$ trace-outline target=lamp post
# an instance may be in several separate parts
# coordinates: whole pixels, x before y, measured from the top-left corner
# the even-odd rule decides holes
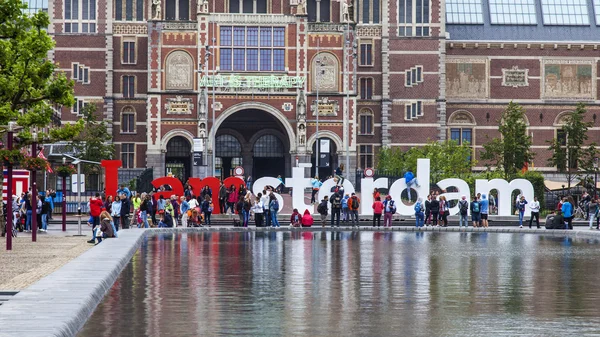
[[[350,172],[349,146],[350,140],[350,131],[349,127],[350,121],[350,91],[351,87],[350,82],[350,59],[356,58],[357,45],[355,41],[352,45],[352,50],[350,50],[350,25],[348,21],[346,29],[345,57],[347,82],[346,95],[346,111],[344,115],[344,129],[345,155],[345,159],[346,173]]]
[[[319,91],[320,81],[321,63],[318,58],[320,53],[320,39],[318,36],[317,41],[317,48],[316,73],[315,83],[316,85],[316,104],[315,108],[316,116],[316,134],[315,132],[316,137],[315,156],[315,176],[319,175],[320,148],[319,129]]]
[[[5,230],[6,232],[6,250],[12,250],[13,218],[12,202],[13,190],[13,167],[11,162],[7,162],[7,214],[6,218],[7,218]],[[8,150],[13,150],[13,134],[17,123],[11,121],[8,124],[7,142],[7,146]]]
[[[212,124],[211,128],[213,135],[212,163],[212,176],[214,177],[216,173],[216,141],[215,115],[216,114],[215,109],[215,81],[213,80],[212,85],[213,83],[212,94]],[[214,35],[216,34],[215,27],[215,22],[213,22],[213,32],[212,45],[212,49],[211,56],[212,54],[213,72],[213,78],[216,76],[215,52],[214,50],[216,43],[216,38]]]
[[[64,175],[62,178],[62,190],[63,194],[62,203],[62,231],[66,233],[66,178]],[[66,165],[66,157],[63,156],[62,161],[63,165]]]
[[[597,158],[594,158],[593,166],[594,168],[594,199],[597,199],[597,180],[598,164],[599,158],[595,157]]]
[[[32,235],[32,242],[37,242],[37,206],[38,202],[37,197],[37,184],[36,180],[37,176],[35,168],[31,169],[31,183],[32,197],[31,195],[32,211],[31,225]],[[37,157],[37,145],[38,135],[36,130],[33,130],[32,135],[32,157],[35,158]]]

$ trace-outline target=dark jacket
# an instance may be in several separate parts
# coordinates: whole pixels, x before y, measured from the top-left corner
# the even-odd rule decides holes
[[[121,200],[121,204],[120,215],[121,217],[125,217],[129,216],[131,207],[131,203],[130,203],[129,199],[126,198]]]
[[[318,211],[321,215],[325,215],[325,217],[328,213],[328,201],[326,200],[322,200],[317,209],[318,209]]]
[[[101,221],[101,226],[100,228],[103,233],[109,238],[113,238],[114,236],[114,232],[111,224],[110,221],[103,221],[105,220]]]
[[[342,198],[339,193],[335,193],[331,196],[330,201],[331,205],[332,203],[332,208],[335,209],[341,209],[342,207]]]
[[[430,212],[431,206],[431,201],[426,199],[424,202],[425,210],[426,213]]]
[[[164,220],[162,222],[166,224],[167,227],[173,227],[173,219],[169,212],[165,212],[164,215]]]
[[[561,215],[555,215],[552,219],[551,223],[547,223],[546,225],[546,229],[565,229],[564,218],[561,213]]]
[[[440,209],[440,202],[436,199],[432,199],[430,203],[430,211],[433,213],[439,213]]]

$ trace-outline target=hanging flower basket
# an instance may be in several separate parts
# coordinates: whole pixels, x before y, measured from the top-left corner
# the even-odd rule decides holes
[[[55,170],[57,174],[61,177],[67,177],[72,175],[76,173],[77,172],[76,168],[72,165],[59,165]]]
[[[1,150],[0,151],[0,157],[3,161],[5,166],[6,165],[19,165],[24,158],[24,157],[23,153],[16,149],[11,150],[3,149]]]
[[[48,165],[48,161],[42,158],[36,157],[25,157],[21,163],[21,167],[27,170],[34,171],[42,171],[47,169]]]

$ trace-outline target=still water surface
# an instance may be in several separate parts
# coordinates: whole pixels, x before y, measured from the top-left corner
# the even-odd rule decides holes
[[[171,234],[148,237],[78,336],[219,336],[224,335],[257,336],[600,336],[600,271],[599,267],[600,245],[599,241],[527,234],[366,232],[238,232],[226,233]]]

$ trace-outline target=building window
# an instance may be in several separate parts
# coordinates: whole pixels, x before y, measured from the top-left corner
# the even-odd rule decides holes
[[[131,143],[123,143],[121,146],[121,157],[123,168],[134,168],[135,166],[135,144]]]
[[[360,66],[373,66],[373,41],[371,40],[369,41],[361,41],[360,46]]]
[[[72,79],[76,81],[77,82],[84,84],[89,84],[90,82],[90,68],[85,66],[85,65],[78,63],[72,63]]]
[[[373,145],[360,145],[359,150],[359,167],[364,168],[368,168],[373,167]]]
[[[360,81],[360,99],[372,99],[373,93],[373,79],[371,78],[361,78]]]
[[[28,4],[28,8],[24,11],[27,13],[31,15],[35,14],[40,11],[47,13],[48,13],[48,0],[26,0],[28,1],[23,1]]]
[[[533,25],[537,24],[535,0],[490,0],[490,19],[492,24],[530,25]]]
[[[399,0],[399,36],[429,36],[430,34],[429,24],[430,20],[430,0]]]
[[[115,0],[115,21],[143,21],[144,5],[144,0]]]
[[[229,13],[267,13],[267,0],[229,0]]]
[[[362,109],[359,115],[359,134],[362,135],[373,135],[374,131],[373,132],[374,128],[373,122],[374,120],[373,116],[373,112],[369,109]]]
[[[121,133],[135,133],[136,116],[135,110],[131,107],[126,107],[122,110],[121,117]]]
[[[359,20],[364,24],[380,24],[380,0],[362,0],[362,4],[361,6],[359,15],[361,19]]]
[[[72,112],[78,115],[82,115],[83,111],[88,104],[90,104],[91,103],[86,103],[85,100],[76,98],[75,101],[75,103],[72,108]]]
[[[588,0],[541,0],[543,16],[543,23],[546,25],[589,25],[589,20],[587,4]]]
[[[596,25],[600,25],[600,0],[594,0],[594,5],[595,15]]]
[[[189,1],[183,0],[166,0],[166,13],[165,20],[189,20]]]
[[[122,58],[122,63],[125,64],[135,64],[136,62],[136,45],[135,41],[124,41],[123,43]]]
[[[446,17],[447,23],[454,24],[483,24],[483,13],[482,7],[481,0],[447,0],[446,5]]]
[[[466,145],[471,145],[472,143],[472,129],[470,128],[451,128],[450,131],[450,139],[457,142],[457,144],[461,145],[465,144]]]
[[[96,33],[96,4],[95,0],[65,0],[65,14],[64,33]]]
[[[406,87],[410,87],[415,86],[423,82],[423,70],[422,66],[416,66],[409,69],[405,72],[405,85]]]
[[[126,98],[133,98],[135,95],[135,76],[126,75],[128,76],[122,76],[122,81],[123,85],[122,87],[123,97]]]
[[[419,119],[417,118],[423,116],[423,112],[422,101],[416,101],[405,105],[405,120],[410,120]]]
[[[309,22],[330,22],[331,0],[307,0],[307,13]]]
[[[225,26],[220,28],[220,70],[225,71],[285,71],[285,28],[281,27],[237,27]]]

